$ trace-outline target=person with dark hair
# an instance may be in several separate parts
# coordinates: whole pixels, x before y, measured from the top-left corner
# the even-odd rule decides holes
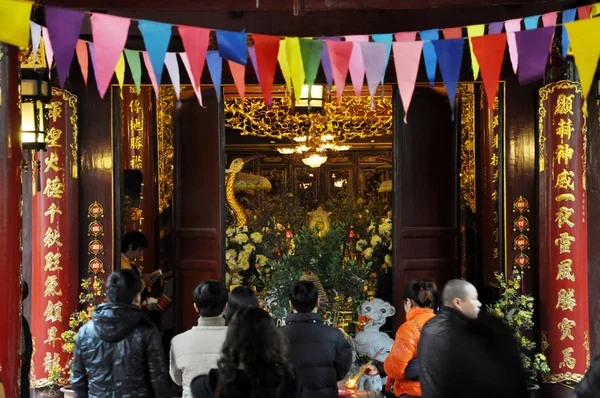
[[[430,280],[414,280],[405,286],[403,296],[404,308],[407,320],[397,330],[394,343],[389,354],[383,364],[384,373],[380,371],[382,367],[373,365],[367,367],[366,374],[370,375],[379,373],[383,376],[387,375],[393,381],[393,391],[396,396],[405,397],[421,397],[421,389],[418,379],[418,369],[417,348],[419,343],[421,331],[425,323],[434,317],[435,293],[437,289],[435,283]],[[412,364],[412,373],[407,367]]]
[[[207,375],[198,376],[192,381],[191,390],[195,398],[210,398],[214,397],[225,398],[291,398],[300,397],[302,386],[296,377],[287,358],[287,348],[283,337],[270,316],[266,311],[256,307],[243,307],[238,310],[229,327],[217,369],[211,369]]]
[[[166,362],[162,348],[160,334],[154,325],[142,317],[140,306],[141,290],[141,280],[131,269],[111,273],[107,282],[107,302],[96,307],[91,320],[83,325],[77,334],[71,370],[71,384],[76,397],[101,398],[111,396],[146,397],[168,397],[170,392]]]
[[[240,309],[246,307],[259,307],[259,303],[255,292],[250,288],[246,286],[238,286],[232,290],[229,294],[227,305],[224,313],[226,321],[230,324],[236,312]]]
[[[457,279],[448,281],[444,287],[442,298],[444,307],[423,327],[418,347],[419,365],[419,378],[423,397],[436,398],[444,396],[441,384],[441,378],[446,370],[444,365],[441,361],[444,351],[451,344],[449,338],[450,332],[461,329],[471,320],[477,319],[482,304],[478,299],[477,289],[470,283],[464,280]]]
[[[600,397],[600,356],[597,356],[592,362],[582,381],[576,386],[575,391],[575,398],[595,398]]]
[[[318,290],[314,283],[307,281],[296,281],[290,291],[290,305],[292,312],[286,319],[286,326],[282,329],[289,346],[289,356],[304,387],[302,398],[338,398],[337,382],[345,377],[351,367],[352,359],[352,349],[341,331],[325,325],[321,317],[317,312],[319,307]]]
[[[33,346],[31,330],[28,322],[24,314],[21,315],[22,321],[22,339],[21,370],[21,387],[20,398],[30,398],[30,379],[29,381],[31,363],[31,359],[33,351]],[[29,289],[26,281],[22,281],[22,302],[29,296]]]
[[[153,281],[154,280],[162,275],[162,270],[157,270],[152,273],[143,273],[143,269],[134,263],[135,260],[143,256],[143,252],[148,246],[148,240],[142,232],[138,231],[128,231],[123,237],[121,243],[121,270],[125,270],[128,269],[133,271],[142,279],[142,288],[143,296],[147,287],[149,288]]]
[[[227,329],[223,312],[228,300],[228,295],[226,289],[220,282],[213,280],[206,280],[194,289],[194,308],[199,315],[198,324],[189,330],[174,337],[171,342],[170,361],[170,374],[173,381],[178,385],[183,387],[183,398],[192,398],[190,384],[193,378],[199,375],[204,374],[217,365],[221,348],[225,340]]]

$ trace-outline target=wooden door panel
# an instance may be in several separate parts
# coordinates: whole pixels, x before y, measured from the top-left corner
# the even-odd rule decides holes
[[[176,205],[177,305],[177,327],[179,332],[185,331],[197,323],[197,315],[193,309],[193,290],[201,282],[208,279],[222,280],[223,237],[222,230],[224,211],[224,132],[221,120],[221,110],[213,90],[203,90],[203,97],[205,108],[201,108],[194,95],[182,100],[178,116],[176,143]]]
[[[457,198],[457,175],[456,134],[451,118],[451,110],[445,94],[429,88],[417,87],[410,108],[407,125],[403,123],[404,117],[398,97],[395,102],[394,171],[394,249],[395,305],[399,314],[396,318],[396,326],[404,321],[402,294],[405,285],[413,279],[434,278],[440,289],[447,280],[457,277],[459,265],[458,239],[459,235]]]

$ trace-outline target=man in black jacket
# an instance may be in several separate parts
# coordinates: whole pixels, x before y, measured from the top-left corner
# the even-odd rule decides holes
[[[317,288],[311,281],[297,281],[290,291],[290,305],[293,312],[286,319],[286,325],[282,330],[288,342],[289,350],[289,357],[303,385],[302,398],[338,398],[337,381],[342,380],[349,371],[352,361],[352,351],[342,332],[338,330],[323,324],[322,317],[317,313],[319,305]]]
[[[418,347],[418,353],[420,369],[419,374],[423,398],[439,398],[443,396],[443,378],[447,371],[446,366],[442,361],[450,345],[450,333],[455,330],[466,327],[469,320],[477,318],[481,306],[476,288],[467,281],[455,279],[450,281],[445,285],[442,296],[443,306],[436,316],[427,322],[423,328]],[[468,380],[455,380],[456,383],[468,383]]]
[[[96,307],[91,320],[82,326],[77,335],[72,365],[71,383],[76,397],[102,398],[109,397],[145,398],[150,397],[162,398],[171,396],[167,368],[159,332],[153,324],[143,318],[139,305],[142,287],[140,278],[131,270],[123,270],[110,275],[107,284],[107,302]]]

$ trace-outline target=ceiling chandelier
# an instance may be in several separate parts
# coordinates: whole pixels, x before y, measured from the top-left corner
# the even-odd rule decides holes
[[[304,84],[301,94],[300,99],[296,102],[295,107],[296,112],[307,113],[307,116],[303,123],[304,127],[300,131],[300,133],[292,137],[295,144],[277,148],[278,153],[289,155],[297,154],[302,156],[301,161],[312,168],[318,168],[328,160],[327,152],[332,151],[345,151],[351,148],[349,145],[344,145],[340,143],[326,117],[320,113],[323,107],[323,86],[316,86],[309,87]]]

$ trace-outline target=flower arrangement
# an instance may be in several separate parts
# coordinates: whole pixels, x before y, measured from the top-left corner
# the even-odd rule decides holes
[[[521,288],[521,273],[518,269],[514,269],[511,277],[507,279],[502,273],[495,273],[501,295],[499,300],[492,305],[487,306],[488,312],[501,318],[513,331],[515,337],[521,348],[521,356],[524,369],[527,371],[531,380],[535,381],[549,373],[550,369],[546,361],[546,357],[541,353],[533,353],[536,347],[536,343],[531,341],[525,334],[525,331],[532,330],[534,323],[533,319],[534,309],[534,299],[531,295],[523,294]]]
[[[367,229],[367,235],[363,238],[358,240],[355,246],[358,258],[365,263],[372,263],[374,267],[379,267],[383,272],[387,272],[392,265],[392,224],[391,215],[389,215],[378,222],[379,223],[372,222]]]
[[[105,297],[103,289],[104,285],[104,280],[95,275],[94,276],[83,279],[80,285],[81,289],[79,296],[79,302],[82,306],[82,310],[74,312],[69,318],[69,324],[70,330],[64,332],[60,335],[63,341],[62,350],[72,356],[75,346],[75,341],[79,328],[88,321],[92,319],[92,315],[95,307],[103,302]],[[70,366],[71,358],[65,367],[65,371],[70,375]]]

